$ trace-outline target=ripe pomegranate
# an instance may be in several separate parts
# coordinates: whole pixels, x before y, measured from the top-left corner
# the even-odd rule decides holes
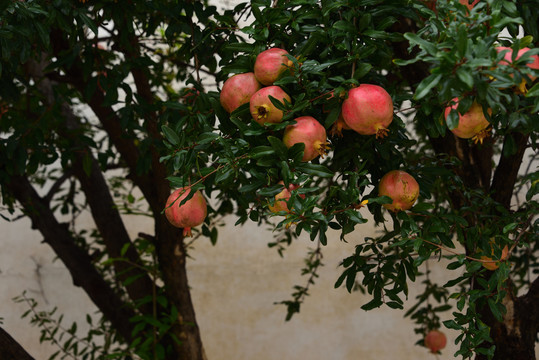
[[[295,189],[299,188],[299,185],[289,184],[288,188],[284,187],[284,183],[285,182],[281,181],[277,184],[283,184],[283,190],[274,197],[275,198],[274,205],[269,205],[269,210],[274,213],[279,213],[277,212],[283,211],[290,212],[287,203],[291,196],[291,191],[295,190]],[[305,198],[305,194],[300,194],[300,198]]]
[[[427,333],[427,334],[424,339],[425,348],[426,346],[432,353],[436,353],[445,347],[447,343],[447,339],[444,333],[438,330],[432,330]]]
[[[469,3],[469,0],[460,0],[460,3],[464,5],[470,10],[479,2],[479,0],[475,0],[471,2],[473,3]]]
[[[378,139],[387,136],[388,128],[393,119],[393,103],[391,98],[387,91],[380,86],[368,84],[361,84],[360,86],[352,89],[348,92],[348,96],[342,105],[342,115],[347,125],[353,130],[363,135],[375,135]]]
[[[191,232],[191,228],[199,225],[203,223],[207,214],[207,207],[206,200],[198,189],[191,198],[180,206],[182,200],[186,198],[190,192],[190,187],[184,187],[176,190],[168,197],[165,209],[165,215],[168,221],[174,226],[179,228],[183,228],[183,233],[184,237],[188,237],[192,236]]]
[[[227,79],[223,85],[220,95],[220,102],[224,109],[230,114],[240,106],[249,102],[251,96],[261,88],[261,84],[256,79],[253,72],[248,72],[250,73],[238,74]]]
[[[264,85],[272,85],[286,69],[287,70],[293,63],[285,56],[289,53],[286,50],[278,48],[271,48],[260,53],[255,60],[254,73],[257,80]]]
[[[459,114],[459,122],[457,127],[451,130],[457,137],[465,139],[472,139],[476,143],[478,142],[483,143],[484,138],[488,137],[490,132],[489,125],[490,125],[485,116],[482,108],[478,103],[474,102],[468,111],[463,115]],[[444,114],[446,121],[451,109],[457,109],[458,105],[458,98],[452,99],[453,105],[446,108]]]
[[[510,65],[512,62],[512,56],[513,50],[508,47],[498,47],[495,49],[499,52],[505,51],[504,55],[504,59],[498,64],[505,65]],[[531,58],[532,60],[527,63],[528,67],[535,70],[539,70],[539,55],[532,55]],[[523,79],[519,87],[520,92],[526,94],[526,80]],[[516,59],[518,59],[525,53],[531,49],[526,47],[518,51]],[[532,81],[536,79],[536,76],[529,75]]]
[[[312,160],[318,156],[323,156],[327,153],[328,145],[326,131],[324,127],[314,118],[310,116],[303,116],[295,119],[296,124],[290,125],[285,128],[283,139],[283,143],[289,148],[298,143],[304,143],[305,145],[304,155],[301,161],[308,161]]]
[[[496,270],[499,266],[499,262],[484,262],[483,261],[482,266],[489,270],[493,271]],[[509,249],[507,245],[502,249],[502,255],[499,261],[503,261],[507,259],[509,255]],[[481,256],[481,260],[487,260],[491,261],[494,260],[490,257],[486,256]],[[494,249],[492,249],[492,254],[494,254]]]
[[[379,196],[389,196],[393,201],[389,204],[383,204],[384,207],[391,211],[397,212],[410,209],[413,206],[419,195],[419,185],[415,179],[409,174],[403,171],[397,170],[392,170],[383,176],[379,184]]]
[[[254,120],[261,125],[265,123],[278,123],[282,121],[283,116],[283,112],[274,106],[269,97],[269,95],[284,103],[285,98],[288,102],[292,102],[290,96],[283,91],[279,86],[268,86],[261,89],[254,93],[250,99],[250,111]]]

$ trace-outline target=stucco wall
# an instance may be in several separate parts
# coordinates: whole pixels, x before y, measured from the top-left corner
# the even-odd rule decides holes
[[[419,338],[414,334],[412,321],[403,318],[403,312],[384,308],[366,312],[359,308],[370,299],[358,292],[350,294],[343,288],[334,289],[333,285],[340,273],[338,263],[353,250],[355,243],[373,232],[369,223],[359,227],[347,244],[332,237],[324,251],[324,266],[301,311],[289,322],[285,322],[286,307],[273,303],[289,299],[294,285],[305,284],[306,279],[299,274],[307,248],[316,245],[305,238],[299,239],[285,253],[284,259],[266,245],[273,240],[272,234],[251,224],[244,227],[234,227],[232,218],[228,225],[220,229],[220,237],[216,246],[212,246],[207,239],[201,238],[194,243],[188,267],[193,298],[208,358],[214,360],[344,359],[435,359],[425,348],[413,345]],[[60,261],[52,262],[54,255],[47,245],[41,243],[39,232],[31,231],[29,221],[22,219],[13,223],[0,222],[0,228],[3,238],[0,242],[0,317],[4,318],[3,327],[9,332],[38,360],[45,359],[58,349],[53,346],[39,344],[39,330],[20,317],[28,308],[10,300],[25,291],[39,303],[39,310],[51,310],[55,305],[65,314],[67,327],[75,318],[83,331],[85,314],[94,312],[95,308],[82,291],[73,285],[69,274]],[[143,231],[150,232],[151,224],[140,218],[128,218],[128,227],[133,235]],[[449,359],[456,350],[452,344],[455,335],[446,330],[450,344],[440,359]],[[433,277],[443,277],[444,271],[432,263]],[[417,292],[412,288],[410,298],[414,298]]]

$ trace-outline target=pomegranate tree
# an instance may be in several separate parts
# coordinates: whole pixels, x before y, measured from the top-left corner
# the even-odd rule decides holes
[[[305,143],[305,148],[302,160],[305,161],[309,161],[314,159],[319,156],[324,156],[327,152],[328,146],[326,130],[316,119],[310,116],[303,116],[295,119],[296,124],[287,126],[284,133],[283,143],[289,148],[298,143]]]
[[[424,339],[424,343],[427,348],[433,353],[437,353],[441,350],[444,349],[447,343],[447,339],[444,333],[438,330],[432,330],[427,333],[427,334]]]
[[[347,99],[342,103],[342,115],[345,122],[351,129],[363,135],[376,135],[377,138],[386,136],[388,131],[387,127],[390,125],[393,119],[393,102],[388,92],[378,85],[362,84],[361,85],[349,91]]]
[[[403,171],[399,170],[392,170],[383,176],[379,184],[379,196],[388,196],[392,199],[392,203],[382,205],[390,211],[396,212],[409,209],[413,206],[419,195],[419,185],[413,176]]]
[[[264,85],[271,85],[278,79],[280,75],[290,67],[292,63],[287,57],[288,52],[286,50],[278,48],[271,48],[262,52],[257,56],[254,67],[254,73],[257,80]]]
[[[471,139],[475,142],[483,142],[484,138],[488,137],[490,132],[489,125],[490,125],[485,116],[482,108],[478,103],[474,102],[468,111],[464,115],[459,114],[458,126],[454,129],[450,129],[457,137],[465,139]],[[453,105],[446,107],[444,115],[447,123],[447,119],[452,109],[457,109],[458,105],[458,98],[452,99]]]
[[[223,85],[220,95],[220,102],[224,109],[229,113],[231,113],[243,104],[248,103],[252,95],[261,88],[261,84],[256,79],[254,73],[248,72],[249,73],[238,74],[227,79]]]
[[[282,121],[283,115],[283,111],[275,107],[269,98],[270,96],[284,103],[284,100],[291,102],[291,97],[278,86],[269,86],[261,89],[254,93],[250,99],[250,111],[254,120],[261,125],[265,123],[278,123]]]
[[[190,193],[190,187],[183,187],[176,190],[168,197],[165,208],[165,215],[168,221],[174,226],[179,228],[183,228],[183,234],[186,238],[192,236],[191,232],[191,228],[199,225],[203,223],[207,214],[207,207],[206,200],[198,189],[189,200],[182,204],[182,202]]]

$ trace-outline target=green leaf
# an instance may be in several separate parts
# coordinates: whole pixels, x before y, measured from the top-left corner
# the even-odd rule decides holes
[[[88,28],[97,36],[98,34],[98,29],[93,20],[88,17],[85,13],[81,12],[79,13],[79,17]]]
[[[368,302],[368,303],[361,306],[362,309],[367,311],[372,309],[380,307],[383,303],[381,299],[375,298]]]
[[[474,80],[472,75],[471,72],[466,69],[462,68],[464,67],[460,67],[456,70],[456,74],[459,79],[469,88],[467,89],[472,89],[474,85]]]
[[[163,125],[162,128],[162,130],[167,140],[173,145],[178,145],[181,141],[181,140],[174,130],[165,125]]]
[[[310,175],[329,178],[333,176],[334,174],[332,171],[325,166],[318,164],[308,163],[304,163],[296,166],[296,170],[298,170]]]
[[[537,83],[530,89],[528,91],[525,96],[528,97],[538,97],[539,95],[539,83]]]
[[[414,33],[405,33],[404,36],[410,43],[418,45],[423,49],[429,54],[431,55],[435,55],[438,51],[436,46],[432,43],[428,42],[427,40],[423,39],[418,35]]]
[[[416,100],[418,100],[426,96],[431,90],[433,88],[439,83],[442,78],[442,74],[431,74],[431,75],[424,79],[418,86],[415,93],[414,98]]]
[[[276,154],[283,160],[287,159],[288,148],[284,144],[281,140],[273,136],[268,136],[267,138]]]

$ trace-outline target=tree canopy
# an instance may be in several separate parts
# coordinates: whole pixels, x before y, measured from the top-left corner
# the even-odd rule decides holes
[[[201,1],[26,0],[0,4],[0,134],[0,182],[5,220],[13,219],[15,210],[22,210],[69,270],[76,285],[82,287],[104,315],[96,334],[111,337],[114,346],[68,346],[59,356],[159,359],[205,359],[204,351],[191,299],[185,264],[189,239],[163,215],[171,190],[183,187],[201,191],[208,200],[208,217],[192,233],[218,242],[218,219],[232,213],[238,226],[247,222],[270,226],[281,234],[270,246],[282,251],[301,234],[307,233],[318,249],[307,256],[306,274],[315,274],[331,228],[338,231],[343,242],[368,221],[367,212],[384,233],[379,237],[365,237],[342,262],[342,273],[334,286],[367,292],[372,299],[361,307],[366,310],[383,306],[403,310],[415,321],[420,345],[428,331],[446,328],[459,330],[457,357],[484,359],[533,358],[539,322],[539,281],[537,275],[539,174],[536,163],[539,126],[539,1],[478,0],[469,5],[466,1],[372,0],[255,0],[224,10]],[[282,74],[265,85],[284,89],[290,101],[271,96],[262,113],[247,102],[229,113],[220,101],[224,82],[235,74],[254,72],[258,54],[273,48],[285,50]],[[360,132],[354,122],[358,116],[352,93],[368,84],[384,90],[390,98],[390,119],[370,135]],[[387,211],[394,198],[379,185],[386,174],[400,169],[417,181],[419,192],[410,209]],[[316,146],[324,155],[306,159],[309,142],[293,144],[285,133],[308,116],[328,133]],[[153,233],[129,237],[121,215],[141,213],[154,218]],[[446,284],[429,282],[426,260],[449,259]],[[403,309],[408,285],[427,274],[423,293],[411,309]],[[309,290],[299,285],[285,304],[288,319],[298,312]],[[473,113],[487,121],[481,129],[464,137],[456,131]],[[97,229],[89,233],[73,226],[79,212],[90,210]],[[282,110],[283,118],[271,123],[261,120],[268,108]],[[438,314],[451,310],[452,319],[442,322]],[[286,207],[275,208],[286,189]],[[73,221],[61,222],[60,216],[69,216]]]

